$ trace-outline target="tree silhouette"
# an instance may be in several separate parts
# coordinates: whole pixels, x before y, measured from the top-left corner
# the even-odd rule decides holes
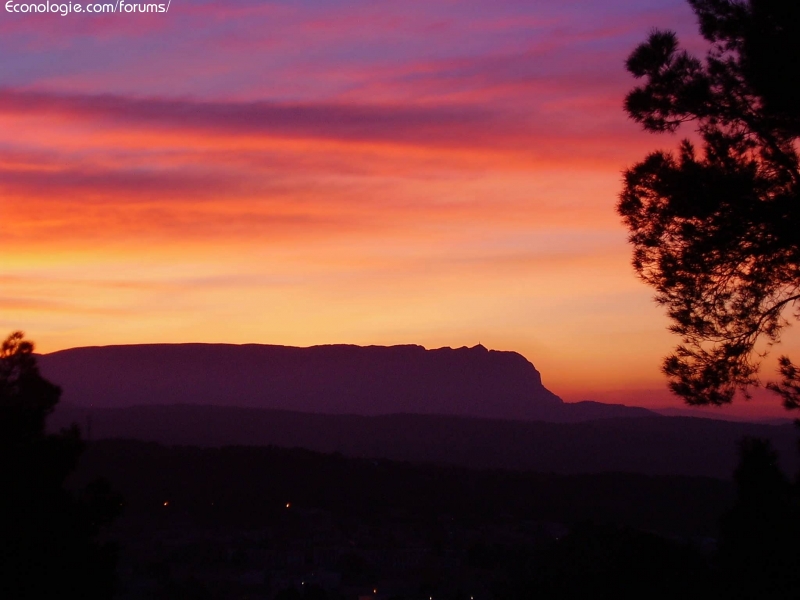
[[[83,447],[76,425],[56,436],[45,433],[45,419],[59,401],[61,389],[41,376],[36,363],[33,344],[25,340],[21,331],[10,335],[0,347],[0,491],[0,598],[110,598],[112,593],[115,558],[113,546],[95,542],[98,532],[116,516],[121,505],[120,499],[103,480],[89,485],[80,497],[75,497],[64,486],[66,478],[75,467]]]
[[[754,438],[745,438],[740,444],[740,461],[734,475],[737,491],[736,503],[721,520],[719,547],[720,584],[726,598],[756,599],[760,598],[787,599],[800,597],[800,571],[796,568],[800,558],[800,513],[797,495],[797,486],[790,483],[778,466],[777,455],[768,441]]]
[[[758,385],[759,363],[769,346],[779,341],[787,313],[797,309],[800,296],[800,174],[797,151],[800,128],[800,3],[777,0],[689,0],[710,47],[703,61],[680,49],[675,33],[657,30],[627,58],[627,71],[645,82],[628,93],[624,106],[629,116],[652,132],[674,132],[684,123],[693,123],[700,152],[690,140],[681,141],[678,153],[654,152],[626,172],[618,210],[630,231],[634,267],[640,277],[656,289],[656,301],[666,307],[672,329],[682,341],[662,365],[671,389],[691,404],[722,404],[730,402],[739,390],[747,397],[750,386]],[[787,357],[780,357],[781,382],[767,385],[781,396],[787,409],[800,407],[800,372]]]

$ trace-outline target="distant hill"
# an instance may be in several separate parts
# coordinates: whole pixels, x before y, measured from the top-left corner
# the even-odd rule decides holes
[[[339,452],[349,457],[378,458],[484,468],[500,468],[566,474],[624,472],[658,475],[690,475],[730,479],[738,459],[737,443],[744,435],[771,439],[787,472],[793,475],[798,470],[797,431],[793,425],[778,426],[682,417],[648,417],[605,419],[576,423],[530,422],[427,415],[393,415],[369,416],[312,414],[286,411],[231,407],[178,405],[99,409],[59,406],[47,424],[56,430],[76,421],[86,433],[91,422],[91,439],[127,438],[166,444],[217,447],[231,445],[297,447],[323,452]]]
[[[757,423],[775,425],[785,425],[794,423],[794,419],[788,417],[752,416],[746,416],[733,414],[711,409],[704,410],[694,406],[686,406],[682,407],[676,407],[660,408],[654,409],[654,412],[666,416],[683,416],[707,419],[725,420],[729,421]],[[789,413],[784,410],[784,415]]]
[[[39,362],[44,375],[64,388],[63,402],[78,406],[111,407],[188,404],[247,407],[333,414],[380,415],[397,413],[458,415],[485,418],[569,422],[608,417],[653,415],[645,409],[589,402],[566,404],[542,385],[540,373],[519,353],[488,350],[480,345],[469,348],[427,350],[419,345],[375,346],[332,345],[303,348],[267,345],[191,344],[160,344],[74,348],[41,356]]]

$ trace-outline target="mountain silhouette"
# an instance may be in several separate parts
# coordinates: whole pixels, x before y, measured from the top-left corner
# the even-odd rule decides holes
[[[489,350],[482,346],[428,350],[419,345],[383,346],[327,345],[304,348],[271,345],[189,344],[155,344],[75,348],[40,356],[41,373],[64,388],[64,404],[109,408],[154,405],[188,404],[287,410],[331,414],[382,415],[401,413],[452,415],[501,419],[567,422],[609,417],[653,415],[648,410],[590,402],[567,404],[542,385],[540,373],[519,353]]]

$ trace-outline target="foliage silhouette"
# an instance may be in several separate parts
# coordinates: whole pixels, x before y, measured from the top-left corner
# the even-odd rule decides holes
[[[121,506],[120,499],[103,480],[94,481],[77,499],[64,488],[64,481],[75,468],[83,447],[76,425],[58,435],[46,435],[44,428],[46,418],[58,402],[62,390],[41,376],[37,367],[33,344],[25,340],[21,331],[10,335],[0,347],[0,477],[3,492],[0,496],[0,598],[42,598],[71,597],[95,599],[112,597],[115,560],[114,546],[93,541],[102,528],[115,517]]]
[[[689,140],[682,141],[678,153],[654,152],[626,171],[618,210],[630,231],[634,267],[640,277],[656,290],[656,300],[665,307],[681,342],[663,364],[671,390],[691,404],[729,404],[738,390],[748,397],[750,387],[758,384],[759,363],[766,351],[756,343],[775,344],[788,321],[784,315],[800,301],[800,174],[797,151],[800,122],[800,4],[778,0],[688,0],[699,20],[701,34],[712,45],[703,61],[680,49],[675,33],[657,30],[627,58],[627,71],[645,82],[627,94],[624,110],[650,132],[675,132],[682,124],[693,122],[702,149],[699,153]],[[789,408],[800,407],[800,372],[787,357],[780,358],[781,382],[769,384]]]

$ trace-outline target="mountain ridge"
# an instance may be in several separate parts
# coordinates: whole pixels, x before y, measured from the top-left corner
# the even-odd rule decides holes
[[[651,415],[646,409],[588,402],[568,404],[542,384],[541,374],[528,359],[516,352],[491,350],[483,346],[429,349],[418,345],[372,346],[341,344],[301,347],[258,344],[213,344],[191,343],[93,346],[63,350],[38,357],[42,374],[64,388],[64,402],[80,406],[115,407],[157,404],[208,404],[338,414],[378,415],[395,413],[438,414],[521,420],[572,421],[608,416]]]

